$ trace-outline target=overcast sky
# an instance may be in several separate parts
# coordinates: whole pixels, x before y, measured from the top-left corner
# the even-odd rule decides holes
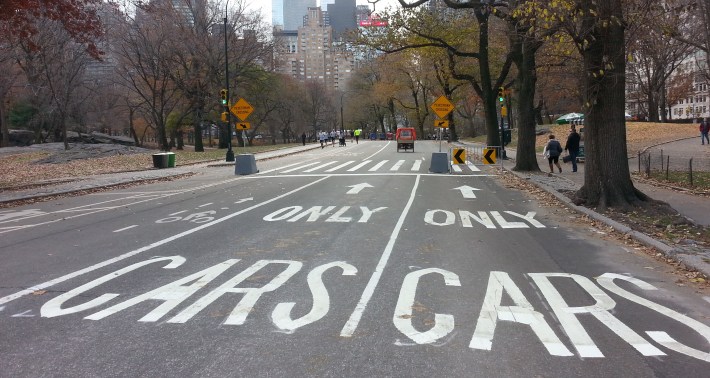
[[[261,14],[264,16],[266,21],[270,23],[271,21],[271,6],[272,0],[248,0],[246,1],[248,8],[255,10],[261,10]],[[397,6],[399,5],[397,0],[381,0],[376,3],[376,11],[383,10],[390,6]],[[371,4],[366,0],[356,0],[357,5],[366,5]],[[321,0],[317,0],[317,4],[320,5]]]

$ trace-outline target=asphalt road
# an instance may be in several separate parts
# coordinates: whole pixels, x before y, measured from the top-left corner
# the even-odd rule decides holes
[[[710,298],[678,285],[669,268],[612,239],[577,216],[506,186],[488,167],[467,165],[456,174],[428,174],[431,156],[440,145],[427,141],[417,142],[414,152],[397,152],[393,142],[365,141],[259,162],[259,174],[235,177],[233,167],[214,167],[188,179],[35,204],[0,212],[0,377],[86,377],[363,376],[608,377],[704,376],[710,366]]]

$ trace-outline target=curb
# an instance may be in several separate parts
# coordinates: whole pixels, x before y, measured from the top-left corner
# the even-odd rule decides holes
[[[645,246],[653,248],[668,257],[680,262],[690,269],[700,272],[710,277],[710,271],[706,271],[703,266],[699,264],[699,261],[691,261],[692,259],[685,257],[681,250],[670,246],[641,232],[634,230],[627,226],[598,213],[588,208],[576,205],[566,196],[555,189],[543,183],[536,182],[533,180],[529,180],[523,175],[504,167],[504,170],[527,182],[531,183],[551,194],[567,206],[575,211],[586,215],[595,220],[603,223],[612,228],[616,231],[628,236]]]

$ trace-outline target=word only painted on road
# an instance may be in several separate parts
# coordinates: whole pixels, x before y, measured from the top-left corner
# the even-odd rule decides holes
[[[354,221],[360,223],[367,223],[370,219],[372,215],[385,209],[388,207],[380,207],[373,209],[363,206],[354,207],[348,206],[343,206],[339,207],[333,206],[313,206],[309,208],[305,208],[301,206],[292,206],[280,209],[267,215],[263,219],[270,222],[282,221],[293,222],[303,221],[308,222],[315,222],[321,220],[325,222],[343,222],[345,223]]]
[[[493,229],[500,228],[505,229],[528,228],[531,226],[535,228],[546,228],[543,224],[535,219],[536,212],[529,212],[524,215],[511,211],[504,211],[503,213],[507,214],[507,219],[501,212],[495,211],[486,212],[484,211],[473,212],[460,210],[456,213],[451,211],[438,209],[427,211],[424,218],[425,223],[436,226],[448,226],[456,224],[457,218],[463,228],[472,228],[478,226],[482,226],[488,229]],[[523,222],[518,221],[523,220]]]
[[[561,328],[580,358],[599,358],[605,357],[585,328],[593,318],[644,356],[663,356],[667,354],[620,320],[615,300],[604,290],[687,326],[710,342],[710,327],[683,314],[644,298],[623,288],[631,286],[644,291],[653,291],[657,288],[639,279],[625,275],[606,273],[595,278],[596,282],[584,276],[566,273],[527,273],[538,290],[546,309],[552,311],[558,324],[550,324],[543,314],[536,310],[507,272],[491,271],[485,293],[469,345],[470,349],[490,351],[493,347],[496,329],[508,323],[516,323],[529,329],[551,356],[576,356],[558,336],[554,329]],[[125,275],[140,269],[156,269],[155,264],[161,264],[163,269],[174,269],[187,262],[183,256],[156,257],[135,263],[60,294],[45,303],[40,309],[41,317],[50,318],[90,311],[83,319],[101,320],[138,305],[144,310],[148,304],[155,306],[137,321],[157,323],[241,260],[230,259],[129,299],[117,293],[89,294],[90,290],[100,293],[102,285],[115,280],[131,280]],[[303,269],[303,262],[290,260],[259,260],[184,307],[175,315],[167,319],[167,323],[186,323],[220,298],[240,294],[233,309],[224,321],[224,325],[243,325],[259,300],[283,286]],[[422,284],[462,287],[459,276],[453,272],[436,268],[425,268],[409,272],[403,279],[392,320],[395,328],[416,344],[432,344],[452,333],[456,324],[454,314],[434,313],[433,322],[415,326],[415,309],[424,299],[415,296]],[[348,262],[335,261],[312,268],[305,278],[312,297],[303,302],[310,305],[310,311],[296,319],[291,314],[297,302],[284,302],[276,304],[270,314],[271,321],[280,330],[290,333],[324,318],[330,311],[331,299],[323,277],[327,271],[335,270],[343,276],[357,276],[358,269]],[[662,329],[645,330],[646,336],[668,350],[709,362],[710,354],[682,343]],[[573,286],[587,293],[592,303],[581,306],[568,304],[556,287],[569,289]],[[253,276],[263,276],[266,267],[274,278],[260,287],[254,287]],[[342,279],[329,273],[329,279]],[[437,283],[436,277],[443,278],[443,283]]]

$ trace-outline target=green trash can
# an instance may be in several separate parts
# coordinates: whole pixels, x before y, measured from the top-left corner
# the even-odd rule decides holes
[[[171,152],[164,153],[167,155],[167,168],[174,168],[175,166],[175,159],[176,157],[175,153]]]

